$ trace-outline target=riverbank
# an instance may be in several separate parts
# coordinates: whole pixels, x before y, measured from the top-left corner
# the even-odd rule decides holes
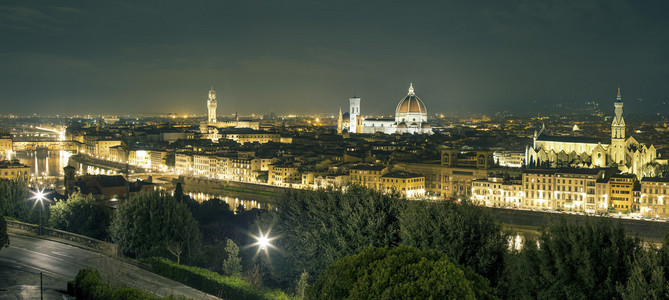
[[[507,228],[514,230],[534,231],[538,233],[541,228],[557,223],[564,219],[568,224],[580,224],[587,218],[604,218],[620,224],[625,228],[628,236],[633,236],[638,237],[650,242],[661,243],[669,232],[669,223],[665,222],[615,218],[607,217],[596,217],[564,213],[563,214],[535,211],[513,209],[495,208],[486,208],[485,209],[491,212],[496,221],[503,224]]]
[[[226,196],[234,198],[245,199],[272,203],[277,201],[283,193],[289,190],[289,188],[279,187],[267,185],[242,182],[219,180],[195,177],[181,176],[175,181],[181,183],[184,191],[197,193],[201,193]]]

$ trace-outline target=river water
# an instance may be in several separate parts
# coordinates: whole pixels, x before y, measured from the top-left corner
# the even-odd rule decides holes
[[[68,163],[71,154],[66,151],[18,151],[13,153],[12,158],[18,159],[21,163],[30,167],[32,176],[37,177],[58,177],[63,175],[63,169]]]

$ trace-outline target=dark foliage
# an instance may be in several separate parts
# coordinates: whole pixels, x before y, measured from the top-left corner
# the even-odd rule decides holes
[[[192,216],[185,204],[177,202],[173,197],[158,193],[141,193],[119,208],[112,222],[110,230],[111,238],[125,254],[137,257],[144,257],[156,255],[169,256],[168,246],[180,245],[184,250],[184,256],[189,260],[195,259],[200,246],[200,235],[197,222]]]
[[[5,220],[3,216],[0,215],[0,249],[5,248],[3,247],[8,247],[10,243],[9,238],[7,231],[7,225]]]
[[[432,250],[420,250],[406,246],[399,246],[390,248],[369,248],[358,254],[339,259],[328,267],[325,273],[308,290],[308,299],[480,299],[493,298],[487,280],[469,269],[452,262],[443,252]]]
[[[271,229],[271,235],[280,237],[274,242],[281,253],[273,256],[270,274],[272,278],[285,287],[293,284],[304,269],[315,278],[323,272],[326,266],[345,256],[356,254],[366,247],[385,247],[399,244],[399,225],[398,218],[407,201],[395,194],[390,195],[357,186],[351,186],[344,192],[327,189],[314,191],[294,190],[285,193],[277,205],[277,209],[266,213],[256,225],[265,231]]]
[[[48,224],[53,228],[75,233],[106,241],[109,237],[108,229],[111,222],[112,212],[110,208],[101,204],[96,203],[92,197],[83,197],[78,191],[70,196],[67,201],[58,201],[51,206],[51,211]]]
[[[495,287],[504,268],[504,257],[508,247],[508,235],[502,231],[501,225],[497,224],[491,216],[479,207],[465,203],[461,204],[450,202],[410,202],[400,219],[400,235],[402,243],[420,249],[435,249],[443,252],[459,264],[469,267],[490,280]]]
[[[641,244],[638,239],[626,237],[624,230],[620,224],[614,224],[609,220],[587,219],[581,224],[568,224],[563,220],[543,231],[537,241],[526,241],[521,252],[510,254],[504,279],[505,293],[509,298],[534,299],[610,299],[619,297],[617,286],[626,285],[632,269],[633,262],[641,250]]]

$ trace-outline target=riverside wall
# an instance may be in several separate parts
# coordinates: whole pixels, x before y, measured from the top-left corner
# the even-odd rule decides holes
[[[80,235],[73,233],[55,229],[44,227],[42,228],[43,236],[52,237],[68,241],[74,244],[77,244],[89,248],[94,249],[113,256],[119,253],[118,248],[115,244]],[[36,234],[39,234],[39,225],[10,220],[6,220],[7,226],[9,228],[14,228]]]
[[[508,227],[526,229],[537,230],[562,221],[563,220],[569,224],[580,224],[587,218],[594,219],[606,219],[612,222],[621,224],[625,229],[629,236],[634,236],[651,241],[661,241],[669,232],[669,223],[662,221],[654,221],[605,217],[597,217],[563,213],[553,213],[534,211],[513,209],[491,208],[483,208],[490,211],[494,218],[499,222]]]
[[[289,190],[289,188],[260,184],[232,181],[217,180],[195,177],[181,176],[175,181],[182,184],[185,191],[200,192],[208,194],[225,195],[231,197],[236,197],[242,199],[261,201],[268,202],[273,202],[279,199],[283,193]]]

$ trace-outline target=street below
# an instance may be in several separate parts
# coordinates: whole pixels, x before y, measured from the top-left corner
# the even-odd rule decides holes
[[[44,299],[72,299],[66,295],[67,282],[74,279],[80,269],[87,267],[99,269],[105,280],[113,286],[123,286],[134,287],[154,293],[159,296],[180,295],[193,299],[218,299],[215,297],[158,275],[117,258],[111,257],[99,252],[36,237],[10,232],[10,246],[0,250],[0,299],[40,299],[40,272],[43,272],[43,285]]]

